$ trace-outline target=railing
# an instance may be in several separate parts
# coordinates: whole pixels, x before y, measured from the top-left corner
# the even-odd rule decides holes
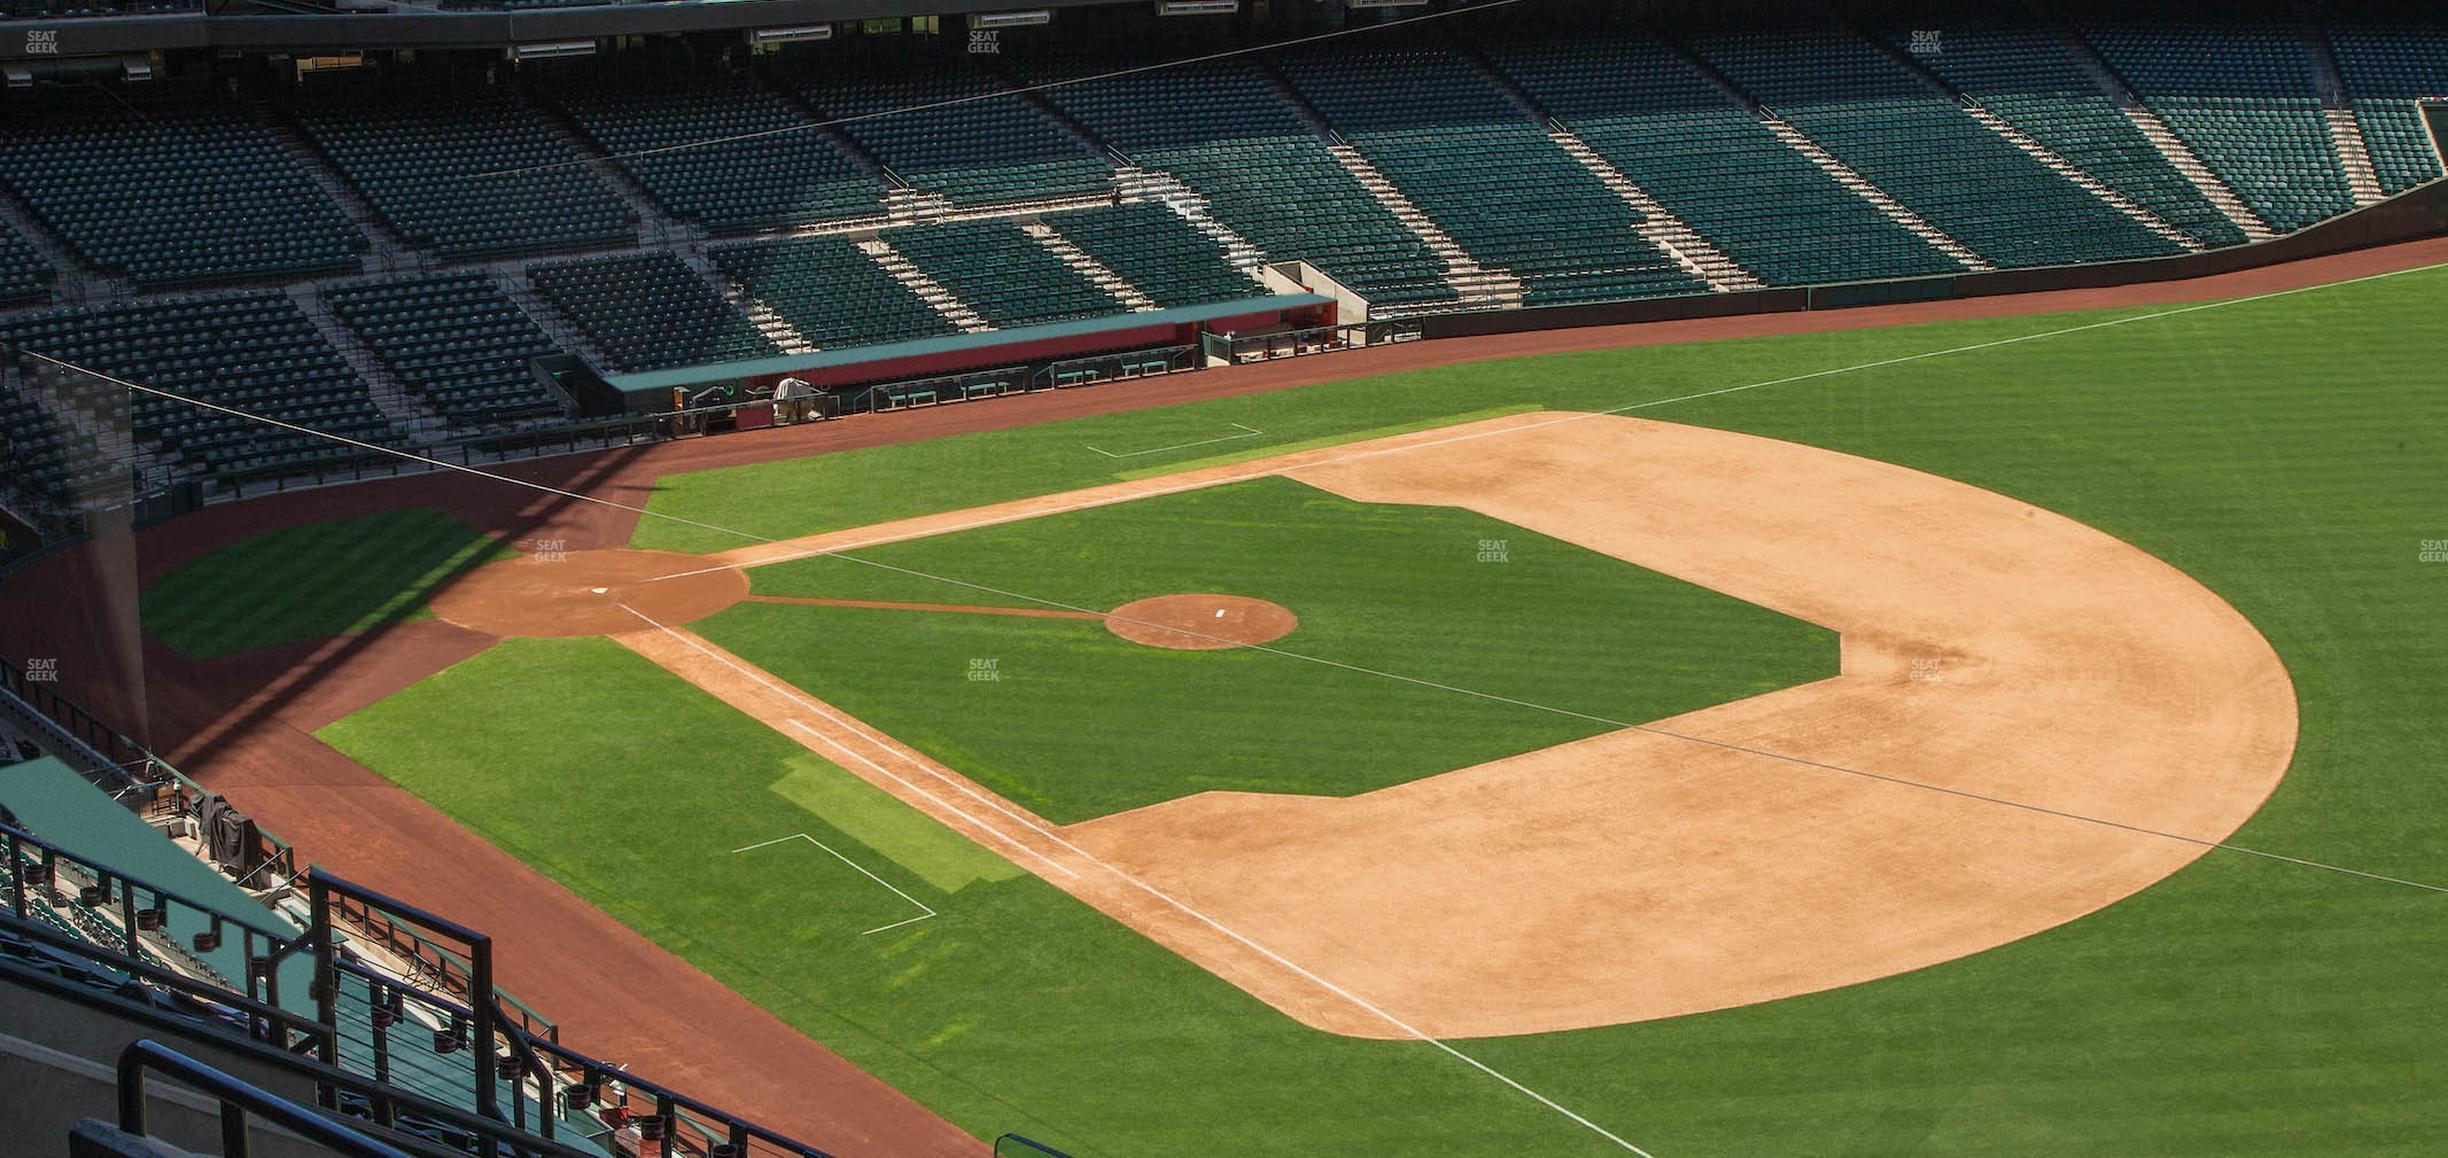
[[[1291,329],[1244,335],[1203,333],[1201,348],[1206,356],[1236,364],[1302,356],[1351,348],[1359,345],[1415,339],[1419,333],[1417,324],[1373,323]]]
[[[1198,357],[1200,346],[1180,345],[1124,353],[1100,355],[1054,362],[1041,369],[1031,380],[1032,389],[1065,388],[1201,369]]]
[[[157,1073],[209,1095],[218,1100],[222,1158],[250,1158],[249,1119],[250,1115],[288,1130],[305,1139],[352,1158],[412,1158],[406,1151],[378,1140],[270,1092],[146,1039],[127,1045],[117,1061],[118,1125],[123,1132],[140,1138],[148,1135],[147,1073]]]
[[[607,1132],[633,1131],[640,1158],[828,1158],[822,1151],[560,1044],[552,1026],[506,997],[494,985],[494,953],[490,936],[317,869],[307,879],[313,918],[306,939],[316,952],[318,1021],[336,1030],[318,1042],[323,1063],[337,1067],[350,1058],[344,1046],[361,1046],[375,1073],[390,1077],[402,1063],[423,1066],[423,1056],[407,1053],[396,1032],[413,1021],[426,1025],[434,1056],[464,1055],[470,1063],[463,1073],[454,1059],[447,1074],[428,1067],[425,1076],[467,1081],[479,1113],[552,1141],[580,1114],[596,1119]],[[406,943],[418,952],[411,967],[451,978],[439,993],[419,989],[345,954],[331,933],[342,919],[358,928],[375,930],[387,945]],[[343,1002],[362,1003],[374,1028],[362,1043],[337,1033]],[[369,1111],[381,1122],[386,1109],[378,1102]]]
[[[1032,373],[1028,366],[1008,366],[926,378],[877,384],[848,396],[843,405],[845,413],[877,413],[935,404],[1025,392],[1031,389]]]
[[[10,825],[0,825],[0,860],[4,860],[10,915],[29,925],[45,922],[76,930],[88,941],[156,971],[168,970],[213,978],[245,1001],[248,1035],[288,1048],[294,1032],[303,1032],[295,1016],[280,1014],[279,966],[300,948],[301,933],[232,914],[147,881],[118,872]],[[233,932],[239,941],[229,953],[222,952]],[[182,930],[189,940],[176,940]]]

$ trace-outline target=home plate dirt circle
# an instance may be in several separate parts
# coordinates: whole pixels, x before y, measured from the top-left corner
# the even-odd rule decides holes
[[[1288,634],[1298,626],[1297,616],[1285,607],[1266,600],[1228,594],[1179,594],[1140,599],[1115,608],[1104,620],[1109,631],[1124,639],[1150,646],[1180,650],[1220,650],[1270,642]]]
[[[430,600],[430,608],[445,621],[490,635],[567,637],[623,633],[692,621],[733,605],[750,592],[746,573],[728,566],[711,569],[703,557],[667,552],[611,549],[567,552],[556,556],[528,555],[483,566],[451,582]]]

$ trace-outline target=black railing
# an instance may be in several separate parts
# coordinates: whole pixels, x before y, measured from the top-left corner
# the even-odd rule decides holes
[[[138,1040],[124,1048],[117,1062],[118,1127],[130,1135],[148,1136],[148,1073],[158,1073],[218,1100],[222,1158],[248,1158],[250,1151],[248,1124],[250,1117],[268,1122],[350,1158],[413,1158],[405,1151],[150,1040]]]
[[[418,1042],[430,1043],[429,1056],[465,1055],[464,1071],[453,1058],[444,1077],[470,1083],[471,1098],[483,1115],[550,1141],[582,1114],[601,1122],[607,1131],[633,1131],[640,1158],[828,1158],[826,1152],[559,1043],[556,1029],[494,987],[494,946],[490,936],[316,868],[307,879],[313,918],[305,939],[316,951],[318,1022],[336,1030],[318,1042],[322,1062],[341,1069],[346,1045],[362,1048],[374,1072],[388,1076]],[[333,933],[342,922],[390,948],[407,945],[409,968],[447,981],[424,991],[345,955]],[[363,1003],[375,1028],[364,1040],[344,1040],[338,1032],[343,1002]],[[429,1035],[402,1034],[413,1020],[436,1028]]]

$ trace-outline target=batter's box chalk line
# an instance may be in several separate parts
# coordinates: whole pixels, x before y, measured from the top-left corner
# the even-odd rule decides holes
[[[910,925],[939,915],[936,911],[841,853],[810,835],[801,832],[732,850],[735,855],[784,844],[794,840],[803,840],[827,853],[890,891],[899,898],[920,910],[920,915],[864,931],[862,937]]]
[[[1160,447],[1123,452],[1112,452],[1091,445],[1083,444],[1088,450],[1113,459],[1119,459],[1186,449],[1218,443],[1263,436],[1266,432],[1238,423],[1227,423],[1241,433]]]

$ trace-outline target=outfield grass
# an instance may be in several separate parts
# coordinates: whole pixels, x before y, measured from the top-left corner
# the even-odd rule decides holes
[[[1096,621],[743,603],[693,626],[712,640],[1058,823],[1076,822],[1211,789],[1345,796],[1613,730],[1605,721],[1648,722],[1838,673],[1836,633],[1483,515],[1452,508],[1357,503],[1289,479],[1267,478],[911,541],[859,552],[864,563],[826,556],[754,570],[760,594],[1034,607],[1030,598],[1098,611],[1157,594],[1220,592],[1267,599],[1293,610],[1300,627],[1265,650],[1179,652],[1123,641]],[[1547,714],[1294,657],[1312,656],[1577,712]],[[928,576],[992,578],[993,591]]]
[[[810,822],[776,815],[769,783],[809,768],[770,732],[739,716],[710,717],[682,749],[638,759],[643,734],[605,728],[622,701],[569,693],[636,663],[598,643],[502,649],[334,727],[342,746],[974,1132],[1019,1128],[1088,1154],[1611,1153],[1594,1135],[1427,1046],[1349,1041],[1308,1031],[1027,877],[967,885],[941,899],[945,917],[873,946],[844,939],[855,882],[739,883],[680,854]],[[1963,960],[1839,991],[1656,1023],[1460,1044],[1470,1054],[1660,1155],[2427,1155],[2448,1129],[2448,896],[2238,853],[2216,852],[2161,884],[2075,923]],[[2103,528],[2187,570],[2250,616],[2285,660],[2300,696],[2302,736],[2288,779],[2235,840],[2256,848],[2413,880],[2448,882],[2448,737],[2437,721],[2448,683],[2448,563],[2419,562],[2424,540],[2448,539],[2448,393],[2438,387],[2437,351],[2448,346],[2448,271],[2428,271],[1653,407],[1644,416],[1737,429],[1883,459],[1994,489]],[[1236,421],[1301,438],[1519,402],[1582,408],[1624,405],[2047,331],[2130,311],[1598,353],[1479,365],[827,458],[661,491],[658,508],[785,533],[1082,485],[1114,471],[1078,446]],[[838,505],[775,503],[766,483],[822,488]],[[555,787],[581,773],[622,783],[578,801]],[[784,895],[809,908],[802,922],[770,921]],[[669,845],[637,856],[639,831]],[[906,888],[915,875],[870,862]]]
[[[140,612],[146,633],[188,657],[211,658],[279,644],[319,639],[428,616],[425,600],[452,578],[482,564],[516,554],[487,535],[438,510],[422,509],[328,520],[294,527],[229,544],[170,571],[141,595]]]

